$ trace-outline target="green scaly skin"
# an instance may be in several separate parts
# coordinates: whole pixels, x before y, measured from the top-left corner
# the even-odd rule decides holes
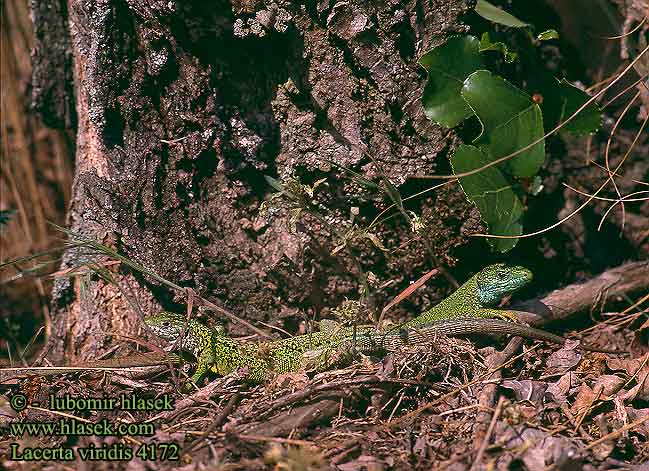
[[[501,263],[497,263],[486,267],[472,277],[448,297],[432,308],[404,324],[400,328],[417,328],[444,320],[463,318],[499,318],[512,321],[517,320],[515,315],[505,310],[494,309],[504,296],[511,294],[529,283],[533,277],[532,272],[523,266],[508,266]]]
[[[313,362],[318,370],[326,368],[330,357],[342,352],[351,352],[353,348],[360,352],[366,353],[380,349],[378,345],[381,336],[375,332],[371,326],[358,327],[357,329],[340,327],[336,322],[324,320],[320,322],[321,331],[272,342],[250,343],[243,343],[226,336],[222,332],[213,330],[194,320],[187,321],[183,315],[166,312],[162,312],[148,317],[144,320],[154,333],[164,339],[175,343],[185,331],[181,348],[193,354],[198,360],[197,368],[191,379],[196,384],[209,370],[223,376],[239,369],[248,368],[246,379],[255,382],[263,381],[274,373],[284,373],[298,371]]]

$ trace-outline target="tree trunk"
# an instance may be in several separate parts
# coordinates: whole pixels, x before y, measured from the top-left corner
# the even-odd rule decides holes
[[[350,181],[342,165],[376,181],[380,171],[398,186],[416,174],[447,173],[446,155],[455,138],[425,118],[420,101],[426,75],[417,63],[419,56],[448,35],[463,30],[458,18],[469,7],[461,0],[366,2],[217,1],[213,2],[153,2],[137,0],[33,2],[36,30],[52,36],[38,44],[36,56],[58,68],[71,51],[77,117],[76,172],[69,228],[108,245],[174,283],[191,289],[249,320],[270,322],[295,331],[297,323],[360,293],[359,269],[377,276],[374,286],[388,285],[374,292],[380,304],[432,267],[421,239],[399,250],[414,234],[399,217],[373,231],[389,251],[381,251],[367,238],[353,247],[358,264],[345,250],[331,255],[348,227],[351,206],[360,208],[356,221],[364,227],[391,202],[381,194],[371,194]],[[50,358],[96,356],[115,340],[110,334],[137,336],[141,331],[141,319],[126,298],[133,298],[145,313],[161,308],[183,312],[185,300],[147,276],[126,272],[123,267],[114,274],[121,288],[95,279],[86,287],[77,279],[56,283],[49,350]],[[427,239],[435,257],[450,262],[449,248],[464,244],[466,231],[478,228],[478,217],[455,184],[411,205],[432,228]],[[326,223],[307,214],[300,218],[296,233],[290,229],[288,209],[268,221],[259,215],[259,206],[272,190],[263,175],[281,180],[293,175],[306,185],[325,177],[328,185],[318,187]],[[75,123],[66,106],[40,106],[56,123]],[[60,96],[61,84],[42,84],[41,96]],[[78,252],[68,251],[64,267],[78,263]],[[429,300],[440,297],[448,287],[441,286],[440,292],[428,291]],[[426,187],[410,183],[410,193]],[[244,333],[241,327],[232,326],[235,333]],[[424,303],[421,296],[410,302]]]

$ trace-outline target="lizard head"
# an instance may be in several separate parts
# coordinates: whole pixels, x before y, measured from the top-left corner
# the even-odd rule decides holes
[[[520,266],[509,266],[502,263],[498,263],[483,268],[477,275],[477,296],[481,306],[496,306],[504,296],[512,293],[529,283],[533,277],[532,272],[527,268]]]
[[[150,315],[145,318],[146,325],[158,336],[166,340],[173,341],[178,339],[184,327],[187,323],[185,316],[178,314],[163,311],[159,313]]]
[[[158,336],[166,340],[172,341],[176,341],[187,324],[187,328],[196,328],[194,327],[205,328],[195,320],[187,320],[185,315],[162,311],[145,317],[145,322],[150,329]],[[224,326],[219,324],[212,328],[212,332],[223,335],[225,334]]]

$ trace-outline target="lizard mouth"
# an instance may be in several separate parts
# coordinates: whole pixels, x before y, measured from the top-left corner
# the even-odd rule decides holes
[[[517,266],[510,269],[510,293],[521,288],[529,283],[533,280],[533,273],[528,269],[521,266]]]

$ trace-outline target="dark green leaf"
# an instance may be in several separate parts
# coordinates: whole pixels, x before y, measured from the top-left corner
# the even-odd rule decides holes
[[[602,114],[597,104],[593,102],[584,109],[574,118],[561,128],[562,131],[571,133],[577,135],[586,135],[595,132],[601,124]],[[574,86],[564,79],[560,83],[563,99],[563,105],[560,116],[561,122],[568,118],[573,114],[585,103],[591,98],[588,94]]]
[[[510,120],[514,116],[530,106],[532,102],[530,97],[521,90],[502,78],[486,70],[479,70],[470,75],[465,81],[461,94],[477,115],[483,126],[483,132],[479,139],[483,140],[483,136],[488,137],[489,132],[498,126]]]
[[[524,27],[528,25],[512,15],[497,7],[485,0],[478,0],[475,9],[476,13],[489,21],[511,27]]]
[[[480,41],[480,45],[479,52],[490,51],[496,51],[501,53],[506,63],[512,63],[516,59],[517,55],[516,53],[510,51],[505,43],[500,41],[496,42],[492,42],[489,33],[485,32],[482,36]]]
[[[470,75],[465,82],[462,91],[462,96],[475,112],[483,127],[482,133],[474,142],[493,160],[510,154],[529,145],[544,135],[541,111],[528,95],[502,78],[482,69]],[[544,142],[542,141],[498,167],[505,168],[515,176],[528,177],[536,173],[544,161]]]
[[[509,155],[527,146],[533,142],[540,141],[531,148],[508,160],[504,163],[509,173],[518,177],[531,177],[535,175],[544,163],[545,157],[545,143],[543,139],[544,132],[543,127],[543,120],[540,108],[535,104],[533,104],[506,123],[502,124],[493,130],[490,145],[488,149],[489,153],[495,158]]]
[[[424,90],[422,101],[426,116],[430,119],[444,126],[451,127],[455,126],[472,114],[471,110],[460,94],[463,83],[467,76],[479,69],[483,68],[484,64],[479,52],[479,40],[472,36],[454,36],[422,56],[419,62],[428,72],[428,81]]]
[[[459,178],[460,183],[468,199],[474,203],[478,209],[491,234],[498,235],[519,236],[522,232],[522,225],[520,221],[522,214],[522,205],[520,200],[505,177],[497,167],[490,167],[478,173]],[[451,158],[451,162],[454,173],[464,173],[478,168],[490,162],[490,158],[476,147],[468,145],[460,145]],[[507,239],[487,238],[488,242],[493,249],[503,253],[510,250],[516,245],[518,238]]]
[[[564,79],[560,81],[547,72],[539,71],[528,79],[528,85],[540,104],[543,115],[545,129],[552,129],[569,117],[590,98],[588,94],[572,85]],[[601,124],[602,114],[597,104],[592,103],[560,129],[564,132],[568,132],[578,135],[585,135],[595,132]]]

